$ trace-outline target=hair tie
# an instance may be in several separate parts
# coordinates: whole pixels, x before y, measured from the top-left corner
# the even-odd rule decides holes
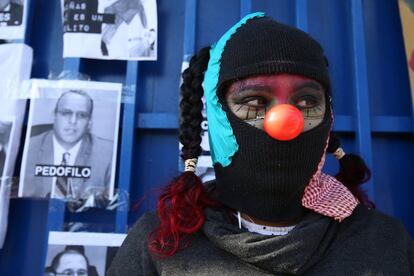
[[[195,173],[198,159],[196,158],[192,158],[190,159],[186,159],[184,163],[185,163],[185,168],[184,170],[185,172],[190,171],[194,173]]]
[[[337,160],[339,160],[345,156],[346,154],[342,148],[340,146],[333,154]]]

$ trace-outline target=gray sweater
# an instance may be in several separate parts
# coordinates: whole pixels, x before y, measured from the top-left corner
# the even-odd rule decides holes
[[[201,231],[193,235],[188,246],[167,259],[160,259],[149,255],[147,247],[147,237],[159,223],[155,213],[146,213],[132,228],[108,271],[108,276],[162,275],[284,275],[414,275],[414,242],[399,222],[381,213],[359,205],[350,217],[339,223],[330,218],[311,212],[290,232],[283,236],[267,236],[248,232],[238,228],[236,221],[224,211],[216,210],[207,210],[205,223]]]

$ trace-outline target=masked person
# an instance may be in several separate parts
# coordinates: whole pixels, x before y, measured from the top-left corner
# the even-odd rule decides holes
[[[180,133],[185,172],[169,185],[159,199],[157,214],[149,213],[143,216],[132,229],[108,271],[109,275],[380,275],[414,275],[414,243],[399,222],[373,209],[366,197],[353,186],[348,189],[339,179],[348,184],[362,183],[369,178],[369,171],[358,156],[347,155],[339,148],[338,141],[330,136],[333,120],[331,101],[331,90],[326,61],[321,46],[307,34],[297,29],[278,23],[260,13],[254,13],[245,17],[221,37],[211,48],[203,49],[191,59],[189,67],[183,74]],[[216,177],[215,182],[205,187],[194,173],[197,158],[200,153],[200,129],[203,92],[206,99],[210,146]],[[341,159],[341,171],[335,178],[321,172],[327,149]]]

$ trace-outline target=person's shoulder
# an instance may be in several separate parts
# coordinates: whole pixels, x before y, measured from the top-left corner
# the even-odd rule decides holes
[[[149,212],[142,215],[140,218],[129,231],[127,236],[118,251],[106,275],[114,275],[118,276],[129,275],[157,275],[157,273],[148,249],[148,239],[150,234],[154,231],[158,224],[158,220],[156,216],[155,212]]]
[[[103,138],[91,133],[89,133],[91,139],[91,143],[95,146],[96,144],[96,149],[97,147],[99,151],[111,151],[112,153],[113,147],[113,141],[108,139]]]
[[[144,235],[148,236],[159,224],[159,220],[157,216],[155,211],[151,211],[144,213],[135,223],[131,228],[128,234],[128,235],[135,236],[140,236]]]
[[[350,219],[347,224],[354,234],[358,233],[363,236],[368,235],[372,238],[380,240],[387,239],[393,240],[397,243],[399,242],[404,243],[407,241],[412,241],[412,239],[402,223],[398,219],[386,214],[381,211],[376,209],[371,209],[361,204],[358,205]]]
[[[361,204],[357,207],[356,213],[357,212],[358,217],[362,220],[366,221],[376,226],[389,227],[391,227],[395,229],[404,229],[404,228],[401,222],[396,218],[386,214],[383,212],[377,209],[373,209],[368,207]]]
[[[31,137],[30,138],[30,143],[32,148],[33,146],[34,145],[39,145],[44,143],[50,139],[50,142],[52,142],[52,131],[50,130],[48,131],[46,131]]]
[[[54,132],[51,130],[47,130],[33,136],[31,136],[31,139],[39,139],[50,135]]]
[[[124,242],[122,243],[125,248],[125,246],[137,249],[145,246],[149,236],[159,224],[159,221],[154,211],[150,211],[143,214],[134,224],[130,229]]]
[[[102,138],[91,133],[88,133],[85,137],[80,151],[86,155],[89,161],[88,161],[91,165],[95,164],[99,164],[101,170],[105,170],[111,167],[114,151],[114,143],[110,140]]]
[[[333,247],[331,258],[329,260],[333,263],[338,263],[334,260],[342,260],[347,258],[347,256],[352,256],[352,260],[348,260],[355,265],[354,269],[373,271],[374,268],[378,271],[388,271],[385,275],[407,275],[407,271],[414,271],[414,243],[411,236],[399,220],[378,210],[372,209],[360,204],[354,211],[352,215],[339,224],[335,244]],[[388,274],[392,269],[396,269],[394,274]],[[393,268],[389,265],[394,264],[397,268]],[[369,275],[377,275],[378,274],[373,273]]]

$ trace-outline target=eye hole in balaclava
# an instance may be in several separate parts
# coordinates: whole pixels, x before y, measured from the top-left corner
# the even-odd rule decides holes
[[[290,104],[300,110],[304,119],[304,127],[303,132],[313,129],[323,121],[326,109],[326,102],[325,91],[318,82],[309,78],[297,75],[287,74],[273,74],[271,75],[258,75],[235,81],[228,86],[224,92],[224,101],[227,105],[228,109],[240,119],[253,126],[263,130],[264,117],[267,111],[273,107],[280,104]]]

